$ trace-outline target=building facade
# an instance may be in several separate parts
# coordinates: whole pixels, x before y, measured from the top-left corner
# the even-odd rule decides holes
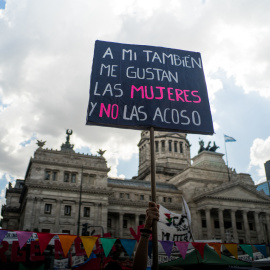
[[[42,142],[30,160],[24,180],[17,180],[14,188],[10,185],[6,191],[6,204],[2,208],[2,228],[12,230],[24,230],[60,233],[81,234],[82,224],[88,223],[90,232],[101,233],[100,228],[111,233],[113,237],[131,237],[129,229],[131,226],[136,232],[136,227],[144,222],[147,205],[151,199],[150,166],[150,135],[148,131],[142,131],[139,146],[139,166],[138,175],[130,180],[124,180],[108,178],[109,168],[101,150],[98,156],[75,153],[70,142],[70,135],[67,131],[67,138],[66,143],[62,145],[60,151],[44,149]],[[182,194],[190,207],[192,222],[192,228],[194,239],[202,240],[209,239],[220,239],[224,242],[249,243],[270,243],[270,198],[257,190],[249,174],[237,173],[227,167],[223,159],[223,154],[205,149],[201,151],[191,160],[190,155],[190,145],[185,134],[159,132],[155,132],[156,176],[157,202],[173,212],[182,213]]]

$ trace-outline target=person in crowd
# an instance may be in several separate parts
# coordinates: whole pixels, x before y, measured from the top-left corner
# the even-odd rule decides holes
[[[146,211],[146,217],[145,224],[143,229],[141,229],[141,235],[137,249],[135,255],[133,263],[133,270],[145,270],[147,269],[148,249],[148,244],[149,238],[152,232],[152,225],[154,220],[159,220],[159,205],[154,202],[149,202],[149,206],[147,210]]]
[[[149,202],[149,206],[146,211],[146,217],[145,224],[143,229],[141,229],[141,235],[137,249],[135,255],[133,262],[133,270],[145,270],[147,269],[148,249],[148,243],[150,236],[152,232],[152,225],[154,220],[159,220],[159,205],[154,202]],[[181,267],[177,266],[171,266],[164,268],[164,270],[183,270]]]

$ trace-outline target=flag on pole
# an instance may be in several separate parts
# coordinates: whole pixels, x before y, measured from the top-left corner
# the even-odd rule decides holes
[[[182,197],[183,204],[182,207],[182,215],[186,216],[188,220],[189,225],[191,225],[191,214],[188,206],[186,201],[185,200],[183,196]]]
[[[224,138],[225,142],[232,142],[237,141],[232,137],[228,136],[224,134]]]
[[[174,213],[167,209],[161,205],[160,204],[159,213],[160,215],[159,220],[157,225],[158,227],[158,239],[161,240],[174,241],[178,241],[191,242],[192,240],[191,233],[188,222],[187,216],[185,216],[181,214]]]

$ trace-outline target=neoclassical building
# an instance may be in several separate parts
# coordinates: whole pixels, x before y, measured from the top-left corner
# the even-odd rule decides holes
[[[113,237],[131,237],[129,228],[133,227],[136,232],[136,227],[144,222],[145,212],[148,202],[151,198],[150,169],[150,135],[149,131],[142,131],[139,146],[139,164],[138,175],[129,180],[125,180],[108,178],[109,168],[101,150],[98,155],[88,155],[76,153],[70,143],[71,132],[67,131],[66,143],[62,144],[61,150],[51,150],[43,148],[44,142],[38,142],[39,146],[30,160],[23,180],[17,180],[13,188],[10,184],[6,191],[6,204],[2,208],[2,228],[12,230],[25,230],[58,233],[82,234],[82,224],[88,223],[89,227],[88,232],[102,233],[101,226],[105,232],[110,232]],[[182,209],[182,194],[186,200],[191,212],[193,237],[198,240],[220,239],[224,242],[249,243],[270,243],[270,198],[257,190],[249,174],[235,172],[227,167],[223,159],[223,154],[207,149],[201,149],[196,157],[190,158],[190,145],[185,134],[177,133],[155,132],[156,175],[157,187],[157,201],[171,211],[181,213]]]

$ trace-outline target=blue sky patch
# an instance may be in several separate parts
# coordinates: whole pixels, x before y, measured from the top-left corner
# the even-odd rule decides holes
[[[5,9],[6,1],[2,0],[0,0],[0,9]]]
[[[36,135],[33,135],[31,138],[20,143],[20,145],[24,147],[31,143],[31,141],[36,140],[37,139]]]

